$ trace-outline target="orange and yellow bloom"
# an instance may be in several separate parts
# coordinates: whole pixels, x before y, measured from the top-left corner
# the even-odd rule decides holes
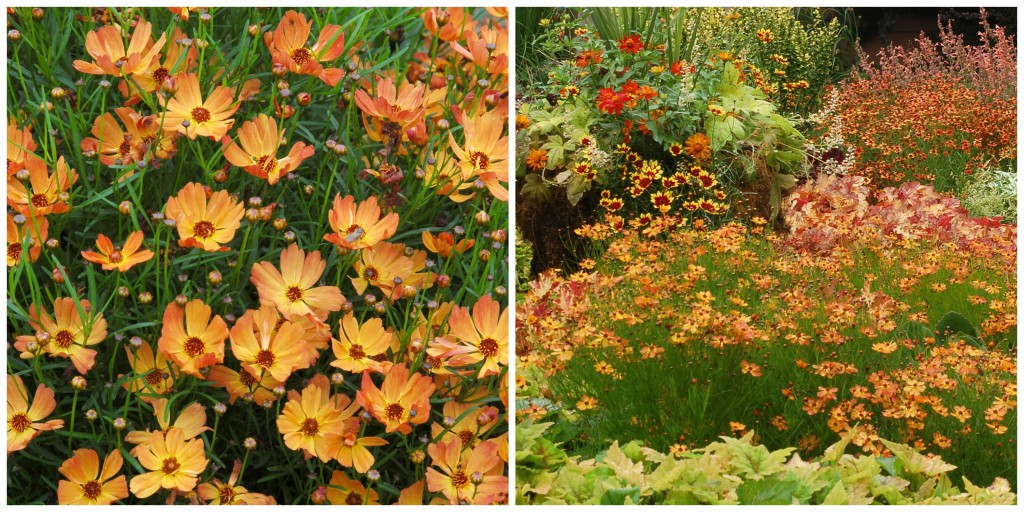
[[[405,364],[393,366],[386,375],[380,389],[371,380],[371,372],[363,372],[361,391],[357,392],[356,399],[357,403],[372,414],[377,420],[385,425],[387,433],[398,431],[404,434],[411,432],[411,425],[429,422],[430,404],[429,400],[435,389],[435,385],[430,378],[418,373],[411,374]]]
[[[88,261],[101,264],[103,270],[114,270],[125,272],[135,265],[153,259],[154,253],[146,249],[139,250],[142,243],[143,231],[137,231],[130,234],[123,247],[119,250],[115,249],[110,239],[101,233],[97,239],[97,247],[101,253],[89,251],[82,251],[82,257]]]
[[[280,270],[268,262],[258,262],[253,266],[251,280],[258,290],[261,304],[276,306],[286,319],[295,316],[311,315],[320,320],[325,319],[328,313],[340,310],[345,300],[338,288],[334,286],[315,286],[326,268],[326,263],[321,257],[319,251],[313,251],[308,254],[298,248],[297,244],[292,244],[281,252]]]
[[[229,249],[222,245],[230,242],[241,223],[244,212],[242,203],[233,200],[228,192],[223,190],[208,195],[201,184],[189,183],[184,186],[177,196],[169,198],[165,210],[166,216],[175,221],[180,239],[178,243],[183,247],[193,247],[208,251],[225,251]]]
[[[221,140],[235,121],[231,118],[240,106],[234,99],[234,93],[229,87],[216,86],[211,94],[204,100],[197,75],[190,73],[177,75],[178,89],[175,95],[169,99],[162,101],[165,108],[163,130],[177,132],[193,140],[197,137],[210,137],[216,140]]]
[[[184,307],[172,302],[165,309],[161,334],[158,342],[159,350],[165,354],[184,372],[203,379],[198,370],[223,361],[224,353],[224,341],[229,335],[227,325],[220,316],[212,316],[212,309],[200,299],[192,299]]]
[[[260,113],[254,120],[244,122],[237,132],[238,144],[226,136],[222,140],[225,159],[232,164],[259,178],[266,179],[270,185],[276,184],[282,176],[291,172],[314,153],[314,147],[301,142],[296,142],[284,158],[278,159],[277,155],[281,142],[281,134],[274,119]]]
[[[57,497],[59,505],[109,505],[130,496],[125,475],[118,475],[123,465],[123,459],[119,451],[113,450],[106,455],[101,469],[97,453],[90,449],[77,449],[73,456],[64,462],[58,470],[67,480],[58,481]]]
[[[205,469],[209,462],[204,453],[204,442],[200,439],[185,440],[183,431],[172,427],[167,433],[161,432],[154,433],[149,443],[144,445],[137,455],[139,463],[149,471],[134,477],[130,482],[130,490],[137,498],[146,498],[163,489],[187,492],[194,489],[198,481],[198,475]]]
[[[388,238],[396,232],[399,221],[398,213],[389,213],[381,219],[381,211],[376,197],[372,196],[356,205],[354,196],[347,196],[342,199],[339,193],[334,200],[333,207],[329,213],[328,217],[331,228],[334,232],[323,236],[325,240],[341,247],[356,250],[370,247]]]
[[[46,417],[50,415],[56,407],[53,390],[42,384],[38,385],[30,406],[28,399],[28,390],[20,376],[7,374],[7,454],[24,449],[30,441],[45,431],[62,428],[65,422],[59,419],[44,421]]]

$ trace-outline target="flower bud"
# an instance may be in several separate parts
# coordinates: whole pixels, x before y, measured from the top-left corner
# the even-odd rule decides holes
[[[124,285],[118,287],[117,291],[117,295],[121,298],[127,298],[131,295],[130,289],[126,286],[122,286]]]
[[[8,37],[10,41],[15,42],[20,41],[21,37],[21,33],[17,30],[13,29],[8,31]]]
[[[256,37],[260,34],[261,30],[261,29],[260,25],[255,24],[251,24],[248,28],[248,34],[252,37]]]
[[[272,67],[272,74],[276,77],[281,78],[287,74],[287,69],[283,64],[275,63]]]
[[[295,233],[292,231],[286,231],[282,236],[282,237],[285,242],[289,244],[294,243],[297,237]]]
[[[207,279],[208,283],[214,286],[219,285],[222,281],[222,275],[219,271],[215,270],[211,270],[207,275]]]
[[[442,118],[435,123],[435,125],[439,130],[446,131],[450,129],[450,122],[446,119]]]
[[[307,106],[312,102],[312,98],[310,94],[306,92],[300,92],[296,97],[298,104],[303,107]]]
[[[338,143],[334,148],[333,151],[336,155],[340,157],[348,155],[348,149],[346,145]]]
[[[129,215],[132,211],[132,203],[129,201],[122,201],[118,206],[118,211],[123,215]]]
[[[474,221],[479,225],[483,226],[487,226],[490,222],[490,217],[486,211],[478,211],[474,216]]]
[[[285,218],[275,218],[272,224],[274,229],[277,231],[282,231],[287,226],[287,222]]]
[[[169,96],[173,96],[178,90],[178,85],[177,81],[175,77],[171,76],[164,79],[161,84],[161,90]]]
[[[137,336],[132,336],[129,340],[129,345],[135,350],[139,349],[143,345],[144,341],[141,337]]]
[[[62,284],[65,282],[65,278],[64,274],[60,269],[55,267],[52,272],[52,278],[54,282],[58,284]]]
[[[423,343],[422,339],[415,339],[410,342],[409,351],[416,354],[422,352],[423,347]]]
[[[126,419],[119,417],[113,420],[112,425],[114,429],[119,431],[124,430],[127,426]]]
[[[375,295],[371,294],[366,294],[364,297],[364,303],[368,306],[372,306],[376,304],[378,299]]]
[[[221,416],[226,413],[227,409],[226,405],[220,402],[219,402],[215,404],[214,403],[213,410],[216,416]]]
[[[148,304],[152,302],[153,298],[153,293],[146,291],[139,293],[138,299],[140,303],[144,304]]]
[[[246,220],[251,223],[255,223],[260,219],[260,215],[258,211],[254,208],[250,208],[246,210],[245,215]]]
[[[312,492],[310,496],[310,500],[313,504],[317,505],[321,505],[325,503],[327,495],[326,486],[319,486],[316,490]]]
[[[188,300],[188,297],[183,294],[180,294],[175,297],[175,303],[179,306],[183,307],[187,304]]]
[[[62,99],[67,95],[67,91],[61,87],[57,86],[52,89],[50,93],[52,99],[58,100]]]
[[[31,12],[32,18],[37,21],[39,21],[44,18],[45,14],[45,10],[37,7],[38,8],[33,8]]]
[[[257,447],[257,443],[255,439],[251,437],[248,437],[243,440],[243,446],[245,449],[250,451],[255,449]]]
[[[78,391],[82,391],[86,389],[87,383],[83,376],[76,376],[71,379],[71,385],[74,390]]]
[[[410,460],[415,464],[419,464],[425,462],[425,453],[421,450],[414,450],[410,455]]]
[[[218,170],[213,173],[213,178],[216,183],[221,183],[221,184],[226,182],[228,178],[228,173],[224,170]]]
[[[442,289],[444,289],[451,285],[451,279],[447,274],[442,274],[437,277],[436,284]]]
[[[386,312],[386,304],[383,302],[377,302],[373,307],[373,312],[378,315],[382,316],[387,313]]]
[[[97,418],[98,420],[98,414],[96,410],[94,409],[89,409],[85,412],[85,418],[90,422],[94,422]]]
[[[376,481],[380,480],[381,476],[378,470],[370,469],[366,474],[368,480],[372,482],[376,482]]]

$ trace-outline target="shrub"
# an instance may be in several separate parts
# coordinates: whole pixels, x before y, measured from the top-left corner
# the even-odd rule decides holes
[[[965,189],[962,203],[973,216],[996,218],[1005,223],[1017,224],[1017,173],[1004,171],[999,169],[986,167],[976,174]]]
[[[940,26],[940,39],[935,43],[923,36],[917,40],[917,47],[905,50],[896,46],[879,53],[877,65],[865,64],[861,71],[840,88],[842,115],[847,142],[856,147],[854,173],[869,178],[875,186],[882,187],[909,181],[933,183],[939,191],[961,191],[967,182],[965,178],[987,166],[1014,167],[1016,160],[1016,47],[1012,36],[1006,36],[1002,28],[989,26],[984,15],[981,20],[982,45],[969,47],[947,27]]]

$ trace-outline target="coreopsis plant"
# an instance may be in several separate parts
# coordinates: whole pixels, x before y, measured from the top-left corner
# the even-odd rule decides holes
[[[476,8],[10,8],[7,166],[8,360],[8,504],[344,504],[508,503],[508,308],[506,296],[508,217],[508,10]],[[471,463],[470,481],[461,484],[458,464]],[[434,470],[453,477],[451,485],[435,485]]]

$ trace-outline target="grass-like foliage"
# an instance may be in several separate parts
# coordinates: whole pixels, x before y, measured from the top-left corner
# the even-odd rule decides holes
[[[211,503],[493,503],[507,501],[507,137],[508,31],[505,9],[301,8],[9,8],[7,127],[8,504]]]
[[[801,185],[790,197],[786,215],[794,230],[789,235],[763,235],[763,225],[750,228],[733,223],[708,233],[683,230],[666,233],[628,229],[619,236],[603,225],[586,228],[587,235],[604,239],[608,251],[584,267],[594,269],[562,278],[548,273],[532,284],[519,310],[517,341],[521,362],[516,381],[527,400],[516,410],[532,416],[557,408],[574,410],[575,423],[560,429],[572,454],[594,455],[612,440],[642,440],[654,450],[684,452],[710,443],[718,436],[757,432],[755,440],[771,449],[796,447],[805,458],[819,453],[819,449],[856,430],[851,442],[861,453],[890,458],[892,451],[881,439],[914,446],[956,466],[950,474],[987,484],[1000,476],[1016,483],[1016,228],[970,217],[956,202],[925,187],[881,190],[870,206],[866,192],[854,186],[864,178],[822,176],[826,183]]]

